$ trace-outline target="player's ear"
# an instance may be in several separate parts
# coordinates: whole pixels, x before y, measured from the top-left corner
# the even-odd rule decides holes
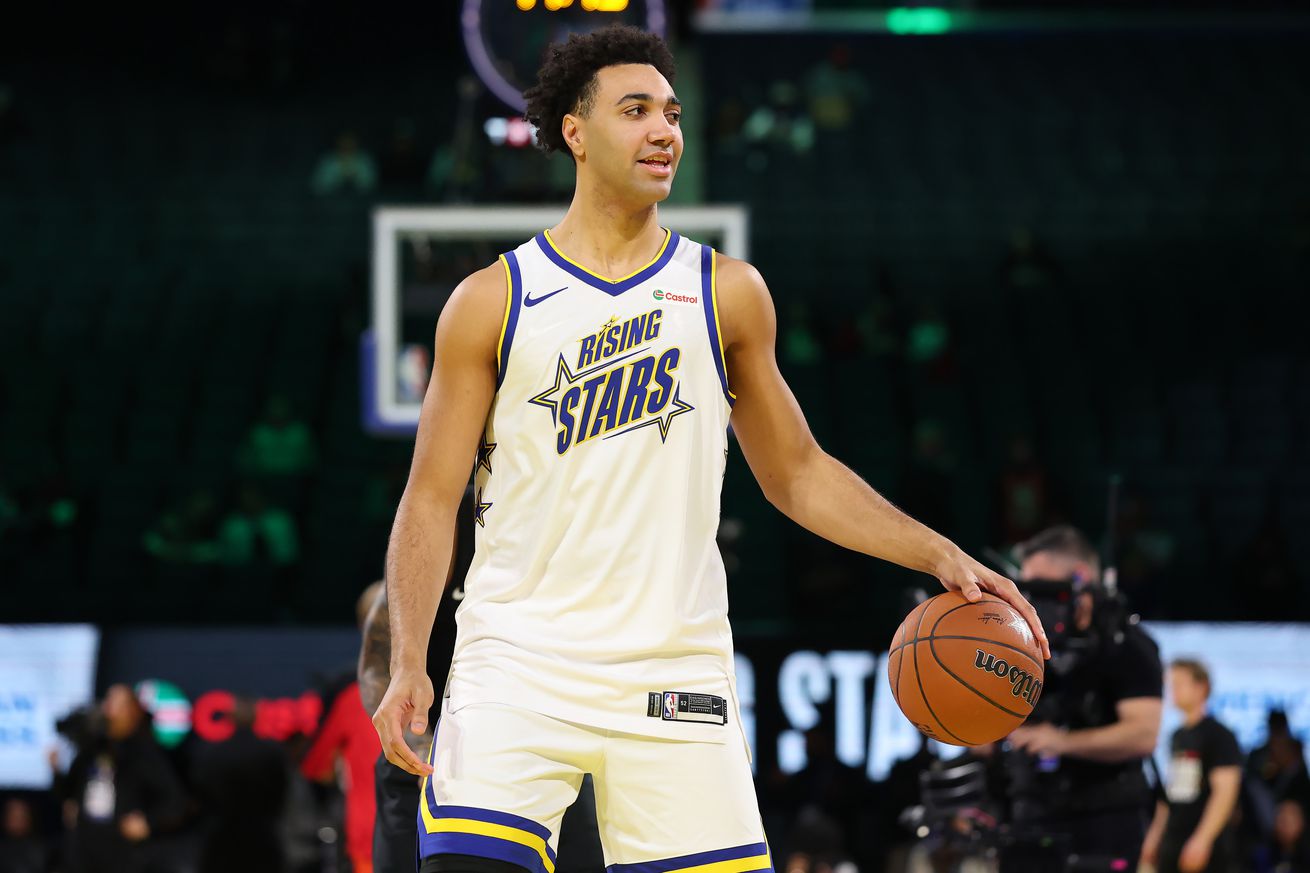
[[[575,158],[581,158],[584,153],[581,129],[578,118],[571,114],[567,114],[562,118],[561,129],[566,147],[572,152]]]

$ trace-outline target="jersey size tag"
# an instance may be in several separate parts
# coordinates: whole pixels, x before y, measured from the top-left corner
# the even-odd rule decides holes
[[[686,721],[720,725],[727,725],[727,708],[725,698],[713,695],[666,691],[666,692],[648,692],[648,716],[668,721]]]

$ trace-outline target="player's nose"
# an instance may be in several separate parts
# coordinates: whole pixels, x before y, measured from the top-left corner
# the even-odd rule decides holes
[[[661,116],[661,121],[648,132],[648,142],[666,148],[672,144],[676,138],[676,129],[667,119]]]

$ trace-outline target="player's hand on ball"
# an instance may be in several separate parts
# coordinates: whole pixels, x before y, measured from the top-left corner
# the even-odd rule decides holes
[[[989,569],[953,545],[949,545],[947,553],[934,568],[933,573],[947,590],[960,592],[970,601],[978,601],[983,590],[1002,599],[1020,613],[1026,620],[1040,647],[1043,657],[1047,659],[1051,657],[1048,639],[1034,608],[1018,590],[1013,581]]]
[[[404,733],[406,729],[417,735],[426,732],[428,711],[434,699],[432,682],[423,670],[395,673],[372,720],[379,736],[384,754],[391,763],[412,774],[422,776],[431,775],[432,767],[418,757],[405,741]]]

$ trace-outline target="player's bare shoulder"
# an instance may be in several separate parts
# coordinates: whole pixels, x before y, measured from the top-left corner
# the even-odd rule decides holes
[[[507,306],[507,279],[503,265],[498,261],[467,276],[454,290],[444,306],[438,321],[436,341],[438,357],[444,349],[460,354],[476,356],[494,365],[497,345]]]
[[[760,272],[749,262],[715,252],[715,278],[720,324],[725,348],[730,348],[746,337],[755,337],[771,341],[776,329],[776,318],[770,292]]]

